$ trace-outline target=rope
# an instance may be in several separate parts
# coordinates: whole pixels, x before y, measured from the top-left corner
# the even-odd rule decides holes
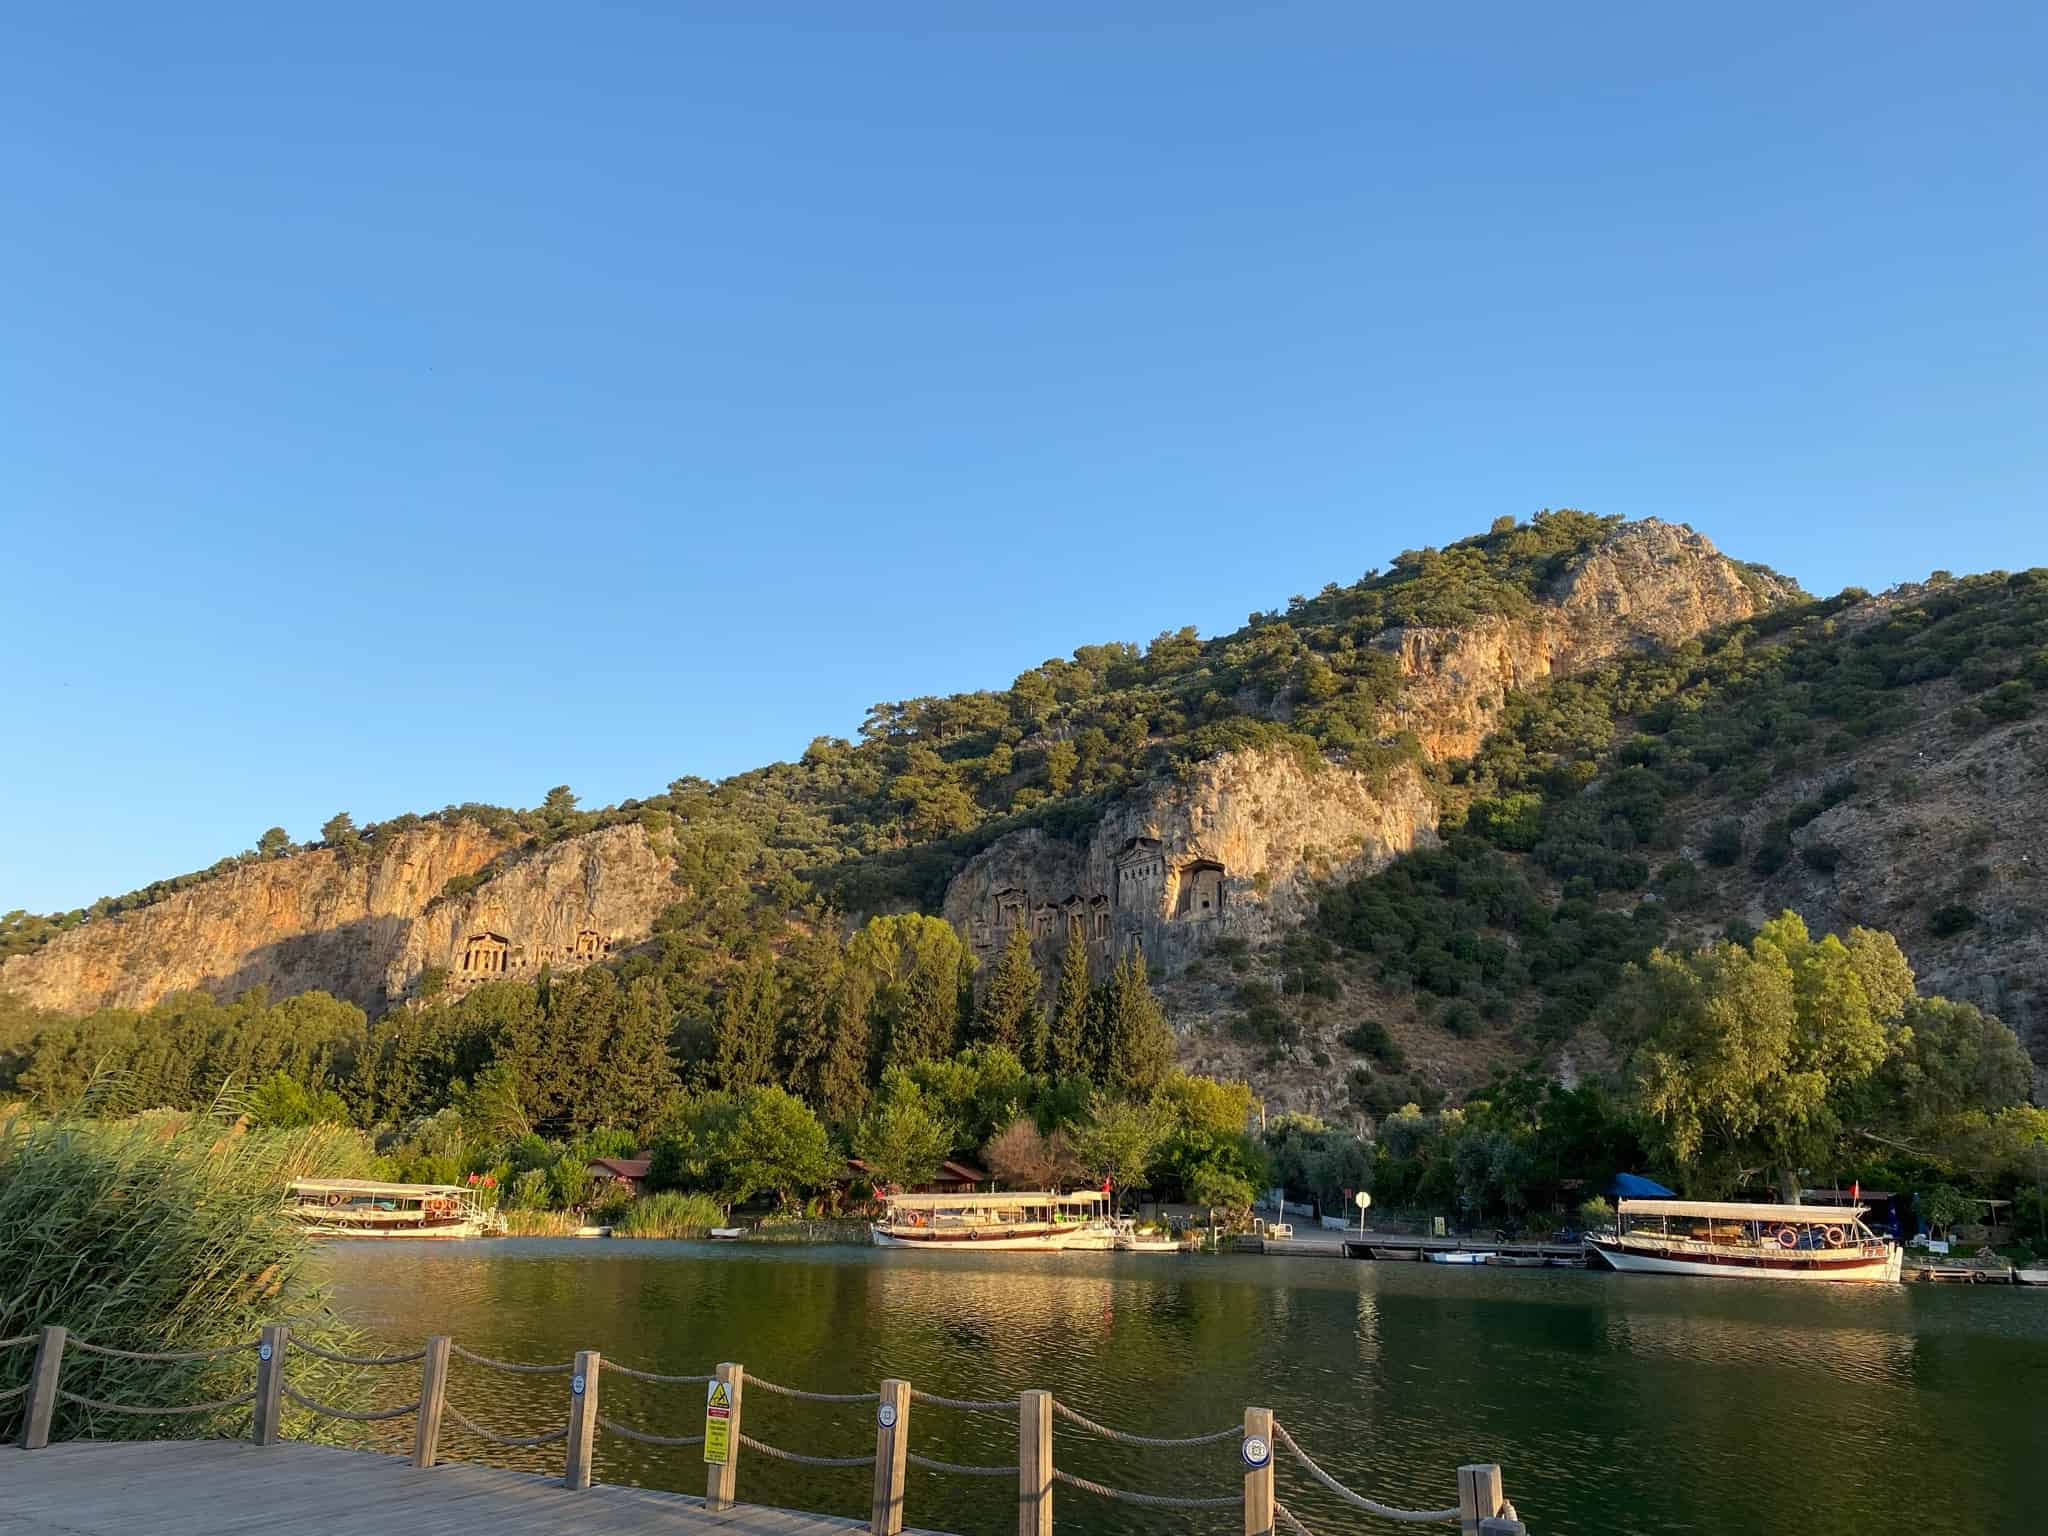
[[[1312,1536],[1312,1532],[1282,1504],[1276,1500],[1274,1504],[1274,1514],[1278,1520],[1297,1536]]]
[[[1018,1404],[1015,1399],[960,1399],[924,1392],[913,1388],[910,1393],[911,1401],[967,1411],[1006,1412],[1017,1412]]]
[[[10,1349],[37,1342],[38,1335],[32,1334],[24,1334],[0,1340],[0,1349]]]
[[[179,1362],[215,1359],[256,1348],[256,1340],[218,1347],[213,1349],[169,1352],[138,1352],[94,1345],[79,1339],[67,1339],[67,1347],[93,1355],[147,1362]]]
[[[1056,1481],[1111,1499],[1148,1507],[1181,1509],[1240,1508],[1244,1499],[1241,1494],[1209,1498],[1200,1498],[1151,1494],[1118,1489],[1075,1476],[1055,1468],[1052,1475]]]
[[[1101,1424],[1078,1413],[1055,1399],[1052,1404],[1054,1414],[1075,1424],[1082,1429],[1113,1441],[1134,1445],[1159,1448],[1189,1447],[1217,1442],[1243,1433],[1240,1425],[1230,1425],[1210,1433],[1181,1437],[1153,1437],[1117,1430]]]
[[[1456,1508],[1434,1511],[1407,1511],[1385,1505],[1351,1491],[1324,1470],[1298,1446],[1286,1429],[1276,1422],[1273,1426],[1273,1436],[1281,1445],[1285,1446],[1313,1478],[1350,1505],[1391,1520],[1421,1523],[1451,1522],[1458,1519],[1460,1511]]]
[[[823,1393],[788,1387],[768,1381],[761,1377],[748,1376],[744,1378],[746,1388],[762,1390],[784,1396],[810,1401],[833,1403],[879,1402],[879,1392],[851,1393]]]
[[[450,1343],[452,1353],[474,1363],[507,1372],[525,1374],[567,1374],[573,1370],[573,1361],[556,1364],[525,1364],[504,1361],[474,1353],[457,1344]]]
[[[290,1341],[290,1349],[326,1360],[346,1365],[364,1367],[400,1365],[424,1360],[426,1352],[425,1348],[407,1353],[377,1356],[356,1356],[325,1349],[294,1337]]]
[[[632,1428],[599,1414],[597,1422],[604,1430],[631,1440],[650,1445],[675,1447],[702,1444],[705,1437],[701,1435],[674,1437],[659,1436]]]
[[[956,1464],[906,1451],[906,1460],[910,1465],[937,1472],[962,1476],[997,1477],[1016,1477],[1020,1469],[1013,1466],[1001,1466],[991,1467]]]
[[[10,1401],[14,1398],[25,1394],[29,1389],[29,1383],[25,1383],[20,1386],[0,1393],[0,1403]]]
[[[462,1427],[479,1438],[498,1445],[517,1448],[542,1446],[567,1439],[569,1432],[567,1424],[553,1432],[527,1437],[504,1436],[483,1427],[463,1414],[451,1404],[444,1403],[444,1412]]]
[[[659,1383],[704,1384],[717,1378],[710,1375],[668,1375],[636,1369],[605,1358],[602,1363],[602,1369],[605,1375],[616,1373],[635,1379]]]
[[[318,1402],[299,1393],[287,1381],[280,1384],[283,1395],[303,1408],[316,1414],[348,1421],[366,1423],[394,1419],[416,1412],[422,1406],[419,1399],[398,1407],[382,1411],[354,1412]]]
[[[123,1404],[93,1399],[60,1389],[57,1395],[63,1401],[98,1411],[139,1416],[187,1415],[220,1411],[253,1403],[256,1395],[254,1391],[229,1399],[187,1406],[169,1407],[154,1407]]]
[[[874,1453],[851,1457],[826,1457],[806,1455],[774,1447],[742,1433],[737,1437],[742,1445],[777,1459],[804,1465],[831,1468],[844,1468],[873,1465],[875,1458]]]

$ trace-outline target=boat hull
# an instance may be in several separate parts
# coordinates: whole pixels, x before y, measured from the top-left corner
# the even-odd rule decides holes
[[[472,1221],[438,1222],[423,1225],[403,1226],[393,1223],[355,1225],[329,1222],[305,1223],[305,1229],[310,1236],[324,1238],[387,1240],[463,1240],[492,1235],[496,1228]]]
[[[1778,1256],[1755,1253],[1705,1254],[1627,1245],[1608,1238],[1590,1241],[1590,1252],[1618,1272],[1718,1278],[1759,1279],[1838,1283],[1896,1283],[1901,1279],[1903,1254],[1896,1246],[1881,1254],[1850,1253],[1839,1257],[1802,1253]]]
[[[982,1253],[991,1252],[1043,1252],[1108,1250],[1115,1244],[1114,1232],[1083,1229],[1044,1228],[1009,1234],[990,1233],[974,1230],[959,1232],[891,1229],[876,1223],[870,1227],[872,1241],[876,1247],[942,1252]]]

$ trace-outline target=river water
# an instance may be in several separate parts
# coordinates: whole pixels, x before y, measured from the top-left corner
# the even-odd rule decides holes
[[[696,1375],[727,1359],[775,1382],[821,1391],[869,1391],[886,1375],[950,1397],[998,1398],[1037,1386],[1099,1422],[1153,1435],[1196,1434],[1239,1421],[1247,1404],[1270,1407],[1301,1445],[1351,1488],[1410,1509],[1455,1504],[1455,1466],[1494,1460],[1533,1533],[1748,1532],[1791,1524],[1807,1535],[2048,1529],[2048,1290],[1942,1286],[1808,1286],[1254,1256],[1110,1255],[940,1255],[822,1247],[500,1240],[467,1244],[334,1244],[328,1252],[336,1307],[380,1346],[397,1351],[441,1331],[473,1351],[519,1361],[565,1361],[579,1348],[645,1370]],[[1195,1495],[1233,1492],[1241,1472],[1235,1442],[1171,1451],[1105,1445],[1060,1422],[1055,1439],[1060,1468],[1124,1488]],[[769,1444],[826,1456],[873,1450],[873,1407],[815,1404],[748,1391],[743,1429]],[[566,1418],[563,1377],[508,1376],[457,1360],[449,1400],[478,1423],[515,1435],[556,1427]],[[907,1521],[973,1536],[1014,1530],[1014,1482],[911,1472]],[[792,1467],[745,1451],[739,1484],[742,1499],[864,1516],[869,1473]],[[1015,1418],[919,1405],[912,1410],[912,1449],[949,1462],[1015,1464]],[[625,1424],[673,1436],[702,1430],[702,1388],[635,1382],[604,1375],[601,1411]],[[1055,1503],[1061,1532],[1232,1531],[1230,1511],[1163,1516],[1062,1488]],[[701,1451],[650,1447],[603,1435],[596,1469],[603,1480],[702,1492]],[[1316,1533],[1398,1529],[1343,1509],[1281,1455],[1280,1498]],[[483,1446],[451,1424],[442,1443],[453,1458],[558,1470],[561,1447],[525,1452]],[[394,1369],[383,1399],[403,1402],[417,1378]]]

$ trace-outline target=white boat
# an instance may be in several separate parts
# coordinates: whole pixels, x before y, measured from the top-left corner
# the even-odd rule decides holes
[[[2029,1286],[2048,1286],[2048,1268],[2017,1268],[2013,1270],[2014,1283]]]
[[[474,1191],[462,1186],[424,1185],[336,1179],[299,1179],[289,1185],[288,1213],[315,1236],[392,1239],[461,1239],[496,1234],[504,1229],[503,1217],[479,1203]]]
[[[746,1228],[739,1226],[710,1227],[708,1234],[711,1239],[718,1240],[739,1240],[745,1236]]]
[[[1619,1204],[1617,1233],[1587,1239],[1588,1252],[1616,1271],[1707,1277],[1894,1284],[1901,1279],[1903,1252],[1895,1243],[1872,1232],[1861,1220],[1867,1206],[1819,1206],[1624,1198]]]
[[[1495,1256],[1492,1252],[1472,1250],[1433,1250],[1426,1253],[1427,1262],[1449,1265],[1484,1265]]]
[[[1114,1247],[1118,1252],[1170,1253],[1181,1251],[1183,1246],[1179,1239],[1169,1234],[1139,1234],[1131,1217],[1115,1219]]]
[[[1109,1250],[1116,1246],[1118,1229],[1105,1211],[1108,1196],[1093,1190],[1076,1192],[979,1193],[887,1196],[884,1217],[870,1225],[875,1246],[955,1252]]]

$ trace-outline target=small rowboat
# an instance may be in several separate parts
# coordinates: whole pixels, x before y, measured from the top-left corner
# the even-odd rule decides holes
[[[739,1240],[745,1236],[746,1228],[738,1226],[709,1228],[709,1237],[718,1240]]]
[[[1432,1263],[1451,1265],[1482,1265],[1496,1260],[1500,1255],[1487,1251],[1431,1251],[1426,1256],[1428,1261]]]

